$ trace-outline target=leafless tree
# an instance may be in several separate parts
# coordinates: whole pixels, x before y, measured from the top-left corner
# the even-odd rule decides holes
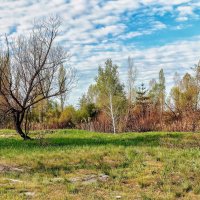
[[[66,73],[65,67],[62,65],[61,64],[59,71],[58,79],[59,87],[63,89],[61,90],[65,90],[66,86],[65,81],[63,83],[63,79],[65,79]],[[66,100],[66,96],[67,94],[66,93],[62,93],[60,96],[61,111],[63,112],[64,108],[65,100]]]
[[[128,86],[127,84],[128,88],[128,99],[130,104],[132,104],[134,99],[133,97],[134,93],[134,88],[135,90],[134,86],[136,79],[137,73],[137,69],[135,65],[134,64],[133,58],[129,57],[128,58],[128,81],[127,79]]]
[[[127,94],[128,100],[128,106],[126,111],[125,122],[126,125],[125,125],[127,128],[128,119],[132,117],[131,111],[133,107],[133,103],[136,98],[136,94],[135,85],[137,74],[137,68],[134,64],[134,62],[133,58],[129,57],[128,58],[128,71],[127,76],[128,74],[127,85],[127,90],[128,96]]]
[[[62,87],[62,83],[58,83],[58,75],[59,67],[69,60],[69,54],[59,45],[55,41],[58,35],[61,22],[59,17],[50,17],[35,23],[31,32],[29,35],[21,35],[11,40],[9,40],[7,36],[4,43],[7,49],[1,51],[0,62],[0,106],[5,115],[11,115],[13,119],[17,133],[25,140],[30,139],[26,132],[23,131],[23,125],[27,115],[31,108],[39,102],[45,99],[58,96],[72,89],[75,81],[75,72],[72,68],[68,68],[66,75],[62,80],[66,87]]]

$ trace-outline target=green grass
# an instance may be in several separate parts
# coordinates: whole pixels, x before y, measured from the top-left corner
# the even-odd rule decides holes
[[[161,133],[157,132],[143,133],[125,133],[116,135],[73,130],[60,130],[54,133],[40,133],[34,132],[31,136],[37,139],[30,141],[23,141],[11,130],[0,130],[0,199],[36,199],[41,200],[45,199],[60,200],[70,199],[81,200],[88,200],[92,199],[96,200],[105,199],[109,200],[116,199],[142,199],[146,200],[155,199],[200,199],[200,135],[197,133]]]

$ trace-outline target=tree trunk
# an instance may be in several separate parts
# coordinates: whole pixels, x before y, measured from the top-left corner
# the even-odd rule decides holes
[[[23,121],[24,115],[24,114],[19,112],[15,112],[13,115],[14,119],[14,123],[16,131],[24,140],[29,140],[31,139],[28,135],[24,133],[21,127]]]
[[[110,109],[112,121],[113,129],[113,133],[116,134],[116,129],[115,118],[113,110],[112,96],[112,94],[109,95],[110,105]]]

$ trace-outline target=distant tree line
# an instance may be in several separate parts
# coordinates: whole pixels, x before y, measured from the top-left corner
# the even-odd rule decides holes
[[[65,106],[66,93],[59,94],[57,99],[45,99],[30,108],[28,117],[30,129],[46,129],[69,128],[78,128],[92,131],[109,132],[115,133],[137,131],[141,132],[148,131],[195,131],[200,130],[199,118],[200,114],[199,100],[200,90],[200,65],[194,66],[192,74],[187,73],[181,78],[176,72],[174,76],[174,85],[168,95],[166,93],[165,77],[163,69],[160,70],[157,80],[153,79],[149,82],[148,89],[143,82],[139,87],[136,86],[137,70],[133,63],[133,61],[130,57],[128,60],[127,81],[125,86],[120,81],[118,66],[114,64],[110,58],[105,62],[105,66],[100,66],[98,70],[98,74],[95,79],[95,83],[89,86],[87,93],[82,96],[79,100],[79,104],[78,109],[71,105]],[[2,124],[2,127],[7,127],[12,128],[13,124],[12,119],[7,118],[7,121]],[[61,80],[65,75],[65,71],[62,64],[58,74]]]
[[[128,58],[128,65],[126,86],[121,83],[120,82],[118,70],[118,66],[114,65],[110,59],[107,60],[104,67],[99,67],[98,75],[95,79],[96,83],[90,86],[86,94],[84,94],[80,100],[80,105],[79,112],[83,110],[87,113],[79,123],[75,122],[76,126],[83,129],[106,132],[122,132],[137,131],[141,132],[148,131],[192,131],[194,132],[200,130],[200,103],[200,63],[192,68],[192,74],[187,73],[181,78],[179,74],[175,72],[174,79],[174,84],[169,93],[167,95],[165,76],[163,69],[160,69],[157,79],[150,80],[148,87],[142,82],[138,88],[136,85],[137,74],[137,69],[134,65],[133,59]]]

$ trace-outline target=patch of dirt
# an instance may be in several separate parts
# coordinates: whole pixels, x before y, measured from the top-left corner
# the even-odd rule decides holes
[[[71,178],[68,180],[72,183],[76,183],[79,182],[84,184],[88,184],[97,182],[97,176],[95,175],[88,175],[81,177],[77,177]]]
[[[61,183],[65,181],[65,179],[63,178],[55,177],[57,178],[53,178],[52,177],[51,182],[56,183]]]
[[[27,199],[30,199],[36,195],[36,193],[32,191],[25,190],[21,190],[20,193],[25,196],[26,196]]]
[[[17,136],[14,134],[0,134],[0,138],[12,138]]]
[[[90,184],[98,182],[97,181],[97,179],[96,175],[89,175],[85,177],[80,181],[84,184]]]
[[[109,176],[105,174],[100,174],[98,178],[99,178],[100,181],[107,181],[109,178]]]
[[[35,192],[25,192],[24,194],[28,197],[32,197],[35,196]]]
[[[5,178],[4,180],[11,181],[9,182],[16,183],[22,183],[23,181],[16,179]]]
[[[104,174],[97,175],[93,174],[89,174],[91,175],[86,175],[82,177],[75,177],[68,179],[71,183],[76,183],[80,182],[78,183],[89,184],[96,183],[98,181],[104,181],[104,182],[108,180],[109,178],[109,176]]]
[[[16,167],[5,165],[1,165],[0,163],[0,173],[3,172],[24,172],[24,169]]]

